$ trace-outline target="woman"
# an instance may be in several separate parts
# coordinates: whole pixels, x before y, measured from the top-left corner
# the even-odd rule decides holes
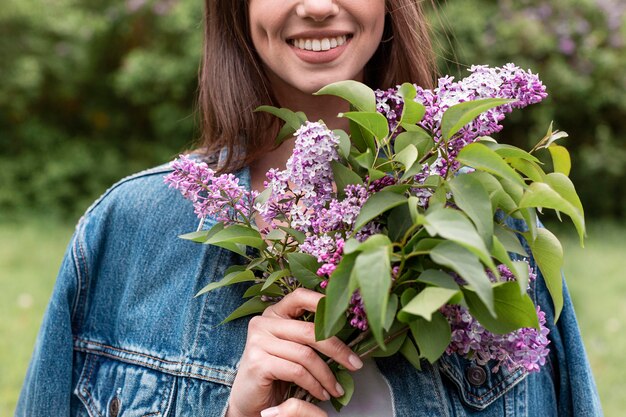
[[[456,356],[445,356],[435,365],[424,363],[420,373],[398,356],[364,363],[336,338],[316,343],[310,324],[295,320],[306,311],[314,311],[321,295],[305,290],[294,292],[253,319],[219,324],[241,301],[245,285],[225,287],[198,298],[192,296],[211,281],[221,278],[225,268],[239,260],[228,250],[188,242],[175,237],[196,227],[196,217],[177,191],[166,189],[162,176],[170,170],[165,165],[128,177],[108,190],[82,217],[64,260],[35,349],[16,413],[20,416],[283,416],[325,416],[331,410],[324,401],[342,394],[342,389],[316,351],[331,357],[357,375],[357,392],[346,415],[405,416],[598,415],[601,411],[567,292],[559,324],[552,325],[549,295],[540,277],[532,295],[547,313],[552,337],[550,362],[539,373],[528,375],[522,370],[493,372]],[[201,102],[204,120],[204,141],[196,153],[224,171],[236,172],[241,184],[259,190],[269,167],[282,167],[292,150],[289,142],[274,150],[270,144],[277,127],[274,120],[251,110],[267,103],[304,111],[311,120],[324,119],[331,128],[344,127],[336,115],[347,108],[338,98],[310,95],[327,83],[347,79],[361,80],[375,87],[387,87],[410,79],[428,87],[433,76],[432,54],[419,4],[414,0],[206,0],[206,44],[201,76]],[[283,401],[282,395],[286,382],[295,382],[321,401],[321,407],[295,399]],[[203,227],[209,228],[215,220],[207,219]]]

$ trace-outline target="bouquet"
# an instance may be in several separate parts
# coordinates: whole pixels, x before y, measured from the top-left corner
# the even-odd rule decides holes
[[[375,91],[356,81],[343,81],[326,86],[316,94],[331,94],[349,101],[352,110],[339,115],[349,120],[350,132],[328,129],[323,121],[308,121],[304,113],[266,106],[260,107],[285,121],[276,142],[295,136],[295,149],[284,170],[270,169],[263,192],[257,193],[239,185],[233,174],[218,175],[204,163],[181,155],[165,180],[191,201],[200,220],[212,215],[219,221],[213,227],[180,236],[185,239],[226,248],[243,256],[246,264],[231,266],[220,281],[211,283],[198,294],[239,282],[250,281],[245,300],[225,321],[260,312],[292,290],[303,287],[324,293],[313,318],[317,340],[337,335],[359,355],[384,356],[400,354],[419,370],[421,360],[435,361],[443,355],[460,354],[483,365],[539,371],[549,351],[544,312],[531,301],[528,291],[537,273],[529,264],[530,251],[545,280],[558,316],[562,306],[562,248],[556,236],[538,225],[537,212],[547,207],[569,216],[583,241],[584,219],[582,206],[568,175],[571,167],[568,151],[555,142],[568,134],[550,129],[530,152],[498,142],[489,135],[502,130],[501,121],[511,110],[539,102],[548,95],[538,77],[511,64],[498,68],[474,65],[469,76],[459,81],[444,76],[433,91],[408,83],[391,89]],[[331,362],[331,367],[346,394],[332,401],[337,409],[349,401],[354,387],[348,372]],[[552,160],[553,171],[548,173],[533,153],[547,148]],[[307,395],[296,387],[287,394],[307,399]],[[253,220],[259,215],[269,226],[259,229]],[[525,223],[526,228],[512,227],[513,222]]]

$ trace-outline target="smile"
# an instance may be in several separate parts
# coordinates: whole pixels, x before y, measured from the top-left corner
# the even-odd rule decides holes
[[[349,38],[349,35],[340,35],[342,36],[318,38],[305,38],[291,39],[287,41],[296,48],[303,50],[316,52],[323,51],[327,51],[336,48],[345,44]]]

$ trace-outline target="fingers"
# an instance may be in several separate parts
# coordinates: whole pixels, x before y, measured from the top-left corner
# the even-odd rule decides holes
[[[261,411],[261,417],[328,417],[326,413],[315,405],[304,401],[291,398],[278,406],[269,408]]]
[[[267,352],[271,355],[284,359],[291,364],[292,368],[289,372],[297,376],[305,370],[313,379],[315,383],[310,380],[307,374],[306,386],[301,384],[298,380],[292,381],[308,391],[317,398],[321,400],[330,400],[329,393],[337,398],[344,394],[344,390],[338,382],[331,370],[315,350],[308,346],[288,341],[284,341],[281,343],[275,343],[268,347]],[[297,377],[293,379],[303,379]]]
[[[323,296],[323,295],[314,291],[302,288],[299,288],[285,296],[282,300],[266,309],[263,314],[264,317],[291,318],[290,319],[298,318],[307,311],[312,312],[316,311],[318,302]]]
[[[292,320],[273,319],[269,318],[263,318],[264,323],[260,323],[268,333],[277,338],[284,340],[288,340],[302,345],[306,345],[320,352],[351,371],[356,371],[362,367],[362,362],[358,356],[344,343],[338,337],[333,337],[320,341],[315,341],[315,327],[314,323]]]

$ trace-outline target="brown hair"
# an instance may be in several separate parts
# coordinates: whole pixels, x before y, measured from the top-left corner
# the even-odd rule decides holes
[[[256,107],[267,104],[277,106],[277,101],[273,96],[259,57],[253,49],[248,22],[248,2],[235,0],[205,0],[205,28],[204,53],[199,75],[199,101],[202,129],[199,147],[209,154],[214,154],[224,147],[229,151],[224,165],[219,168],[223,171],[233,171],[250,163],[273,147],[271,140],[278,131],[279,124],[277,119],[263,112],[252,112]],[[428,26],[421,6],[422,0],[386,0],[387,12],[382,42],[365,68],[365,83],[374,88],[388,88],[407,81],[412,81],[424,87],[431,87],[434,80],[435,64]]]

